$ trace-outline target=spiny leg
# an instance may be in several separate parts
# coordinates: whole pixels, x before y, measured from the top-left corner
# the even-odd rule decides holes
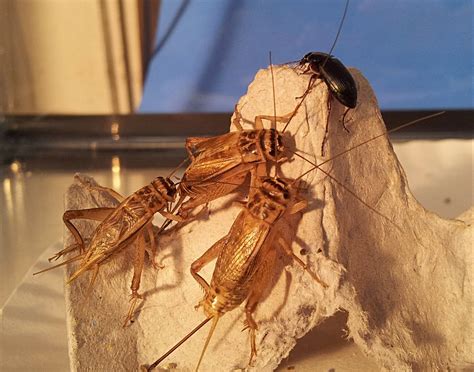
[[[63,221],[70,232],[73,236],[76,242],[75,248],[68,247],[57,253],[49,259],[50,262],[58,259],[65,254],[73,251],[78,248],[82,254],[85,250],[85,246],[83,237],[71,221],[71,220],[76,219],[85,219],[99,221],[101,222],[110,215],[115,208],[109,208],[104,207],[100,208],[95,208],[79,210],[68,210],[64,212],[63,217]]]
[[[224,247],[227,240],[227,236],[222,238],[217,242],[212,245],[204,254],[192,263],[190,270],[191,273],[194,278],[207,294],[208,290],[209,292],[210,287],[204,278],[197,273],[206,265],[216,258]],[[197,308],[201,305],[199,304],[194,308]]]
[[[145,232],[148,238],[148,243],[149,249],[145,249],[148,254],[149,259],[156,270],[164,268],[164,266],[160,265],[155,262],[155,258],[157,249],[157,246],[155,238],[154,229],[152,223],[148,223],[144,228],[144,234]]]
[[[327,110],[327,118],[326,122],[325,131],[323,139],[321,146],[321,156],[325,156],[325,145],[328,133],[329,128],[329,124],[331,109],[331,95],[330,91],[328,91]]]
[[[290,246],[281,236],[278,240],[279,245],[286,254],[302,267],[303,270],[307,272],[310,276],[324,288],[328,288],[328,285],[321,280],[317,274],[310,270],[307,264],[302,261],[299,257],[294,254]]]
[[[132,280],[131,287],[130,287],[132,292],[130,300],[131,302],[127,315],[124,322],[123,327],[125,327],[132,318],[138,301],[139,299],[143,299],[143,296],[138,293],[140,285],[142,270],[143,272],[146,243],[144,236],[144,232],[140,232],[139,235],[135,241],[136,246],[134,262],[134,272]]]
[[[232,119],[232,123],[239,131],[243,131],[244,130],[241,124],[240,125],[240,121],[243,121],[243,119],[238,109],[238,105],[237,103],[234,107],[234,109],[235,115],[233,121]]]

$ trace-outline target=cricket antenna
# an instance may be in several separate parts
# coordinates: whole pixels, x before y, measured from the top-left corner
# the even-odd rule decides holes
[[[342,30],[343,25],[346,17],[349,4],[350,0],[346,0],[346,2],[344,12],[340,22],[338,30],[336,36],[332,45],[325,60],[321,66],[322,67],[324,67],[331,55],[335,47],[339,37]]]
[[[427,120],[441,115],[447,111],[442,111],[437,113],[436,113],[425,116],[414,120],[396,127],[390,130],[383,132],[376,136],[362,142],[349,148],[322,162],[317,164],[312,168],[305,172],[293,181],[292,184],[296,183],[299,180],[311,172],[315,169],[320,167],[325,164],[355,149],[386,135],[392,133],[419,122]]]
[[[175,167],[166,178],[171,178],[177,171],[179,169],[189,160],[189,157],[186,158]]]
[[[208,317],[190,332],[175,345],[163,355],[148,367],[147,366],[146,371],[151,371],[156,367],[165,359],[178,348],[185,342],[200,329],[212,319],[214,318],[212,317]],[[213,325],[213,330],[215,327],[215,325]],[[214,322],[217,323],[217,321]]]

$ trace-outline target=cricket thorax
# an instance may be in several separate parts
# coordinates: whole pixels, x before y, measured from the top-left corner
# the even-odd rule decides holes
[[[162,177],[157,177],[152,183],[143,187],[135,193],[129,203],[133,210],[133,205],[140,203],[145,209],[153,214],[163,208],[167,202],[171,202],[174,200],[174,196],[176,192],[176,187],[170,180]]]
[[[175,196],[177,191],[176,186],[169,178],[158,177],[150,183],[152,186],[165,201],[170,202],[174,201]]]
[[[251,214],[260,219],[271,224],[277,220],[284,212],[287,208],[291,200],[291,194],[289,190],[289,185],[281,179],[268,177],[263,180],[259,188],[247,203],[247,208]]]
[[[258,162],[262,162],[268,160],[272,160],[276,161],[283,153],[283,143],[281,134],[273,129],[262,129],[260,130],[251,130],[242,132],[239,139],[239,147],[242,154],[243,160],[245,163]]]
[[[259,141],[266,159],[274,161],[278,161],[282,157],[284,150],[282,134],[274,129],[267,130],[263,130],[260,135],[260,141]]]

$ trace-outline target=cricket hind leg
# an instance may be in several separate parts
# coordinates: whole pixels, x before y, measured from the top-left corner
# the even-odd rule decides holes
[[[227,235],[215,243],[200,257],[191,264],[190,271],[193,277],[204,290],[205,292],[209,292],[210,286],[204,278],[197,273],[205,266],[212,261],[217,258],[217,257],[224,247],[227,240]]]
[[[328,288],[328,286],[325,282],[320,279],[318,275],[311,270],[310,269],[308,265],[302,261],[299,257],[295,255],[291,248],[290,244],[281,237],[278,240],[278,244],[285,254],[293,260],[319,284],[324,288]]]
[[[103,207],[101,208],[95,208],[79,210],[67,210],[63,215],[63,221],[66,226],[75,239],[76,243],[75,245],[71,245],[60,251],[53,256],[49,258],[49,262],[54,261],[66,254],[74,251],[78,248],[82,254],[85,250],[84,240],[82,236],[71,220],[80,219],[84,219],[97,221],[101,222],[110,215],[115,208],[107,208]]]
[[[141,276],[143,271],[144,265],[145,253],[146,247],[146,243],[145,239],[144,232],[139,232],[139,235],[135,241],[136,249],[134,261],[134,271],[131,286],[131,291],[132,291],[130,299],[131,304],[122,327],[126,327],[129,321],[132,322],[132,318],[134,314],[138,301],[138,300],[143,299],[143,295],[139,294],[138,291],[140,286]]]

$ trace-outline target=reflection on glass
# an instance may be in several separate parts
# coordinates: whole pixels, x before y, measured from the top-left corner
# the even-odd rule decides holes
[[[111,132],[112,138],[114,141],[118,141],[120,139],[119,128],[119,124],[115,122],[111,124]]]
[[[120,160],[118,156],[114,156],[112,159],[112,168],[111,166],[112,174],[112,181],[113,189],[119,192],[120,192],[121,186],[121,176],[120,172],[121,172]]]

